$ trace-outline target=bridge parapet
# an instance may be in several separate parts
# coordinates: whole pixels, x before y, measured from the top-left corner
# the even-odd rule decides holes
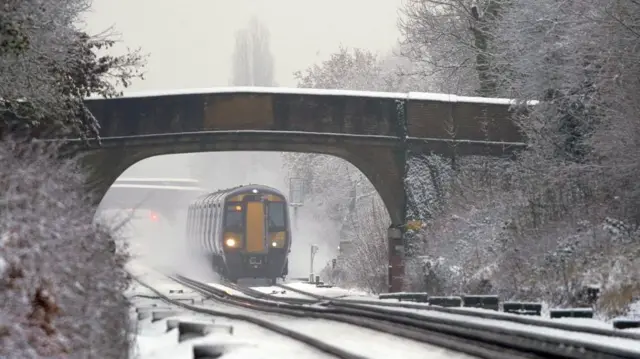
[[[101,137],[132,136],[207,131],[234,131],[238,130],[303,132],[311,133],[386,136],[400,138],[406,135],[412,138],[457,139],[482,141],[523,142],[523,137],[512,120],[514,101],[507,99],[493,99],[457,96],[448,94],[371,92],[335,90],[263,88],[227,88],[133,94],[114,99],[87,99],[87,105],[101,124]]]

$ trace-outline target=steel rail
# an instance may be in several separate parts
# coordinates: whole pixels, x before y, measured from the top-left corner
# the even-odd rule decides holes
[[[334,305],[373,305],[378,306],[425,310],[443,313],[510,322],[566,331],[627,339],[640,340],[640,333],[634,332],[627,332],[620,330],[607,329],[589,326],[565,323],[516,315],[511,315],[504,313],[493,313],[490,311],[472,311],[461,308],[451,308],[436,306],[426,304],[381,302],[366,300],[353,300],[323,296],[305,291],[282,284],[277,284],[278,287],[311,297],[318,301],[328,302]]]
[[[469,323],[459,319],[433,318],[385,309],[352,304],[345,305],[334,302],[323,305],[302,305],[273,302],[256,298],[235,296],[217,288],[186,278],[174,278],[178,282],[226,303],[251,309],[301,317],[307,317],[333,320],[360,326],[435,345],[482,358],[561,358],[584,359],[638,358],[638,352],[591,342],[575,340],[521,330],[514,330],[487,324]]]
[[[138,278],[133,277],[136,281],[154,293],[157,297],[166,302],[183,308],[193,312],[243,321],[254,324],[266,329],[303,343],[311,347],[341,359],[368,359],[367,357],[355,354],[330,344],[307,335],[281,326],[265,320],[247,315],[236,313],[231,313],[193,305],[186,304],[178,300],[172,299],[158,291],[150,285]]]

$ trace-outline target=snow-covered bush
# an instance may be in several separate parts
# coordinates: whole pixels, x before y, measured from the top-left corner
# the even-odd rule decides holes
[[[3,141],[0,146],[0,213],[0,358],[127,358],[129,353],[128,330],[128,304],[123,294],[129,280],[124,268],[126,255],[115,251],[114,240],[108,229],[93,222],[94,208],[85,188],[83,175],[77,159],[59,159],[54,146]]]

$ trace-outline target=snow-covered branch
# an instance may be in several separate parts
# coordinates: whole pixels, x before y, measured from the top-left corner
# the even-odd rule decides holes
[[[123,251],[114,252],[115,244],[110,228],[93,222],[94,207],[84,189],[84,177],[77,159],[61,160],[56,156],[56,147],[20,144],[6,140],[0,143],[0,182],[4,190],[0,196],[0,329],[0,356],[27,358],[60,357],[87,358],[91,357],[112,358],[128,357],[129,345],[128,331],[129,325],[128,303],[123,293],[130,282],[123,266],[127,258]]]

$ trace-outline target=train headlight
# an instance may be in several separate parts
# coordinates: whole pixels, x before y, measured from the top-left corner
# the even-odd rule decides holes
[[[225,243],[229,247],[235,247],[236,243],[236,240],[232,238],[228,238]]]
[[[275,242],[272,242],[272,247],[277,247],[277,242],[273,241]]]

